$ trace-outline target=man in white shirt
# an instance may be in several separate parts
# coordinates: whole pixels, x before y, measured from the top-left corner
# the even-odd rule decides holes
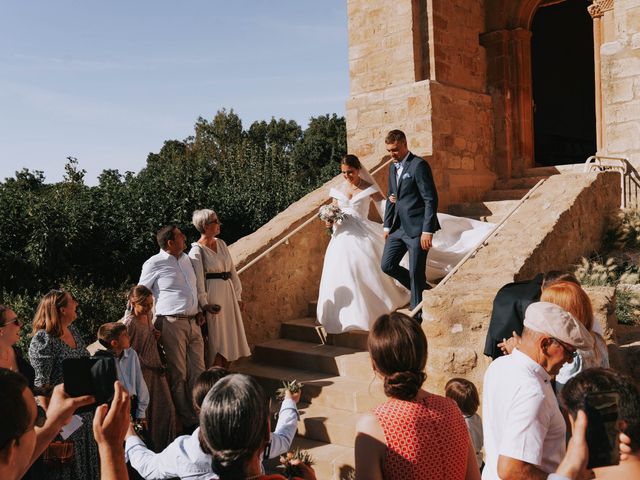
[[[555,304],[537,301],[527,308],[524,321],[524,329],[520,345],[509,355],[496,359],[489,367],[484,377],[483,402],[483,427],[485,438],[485,466],[482,476],[483,480],[500,479],[504,480],[525,478],[533,480],[544,480],[557,469],[565,453],[565,424],[550,382],[565,362],[571,362],[576,350],[593,348],[593,340],[586,328],[571,315]]]
[[[196,275],[190,259],[184,252],[186,236],[174,224],[162,228],[156,236],[161,251],[147,260],[143,265],[139,284],[147,286],[153,292],[155,299],[156,326],[161,330],[161,340],[167,357],[168,377],[173,400],[184,431],[192,431],[198,422],[191,400],[191,392],[196,379],[204,369],[204,345],[200,325],[200,310],[210,310],[209,304],[199,306]]]

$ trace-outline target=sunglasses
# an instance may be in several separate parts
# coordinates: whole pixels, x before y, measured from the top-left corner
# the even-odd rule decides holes
[[[14,324],[18,326],[22,326],[23,324],[23,322],[17,317],[12,320],[8,321],[1,325],[0,326],[0,327],[4,327],[8,325]]]
[[[204,223],[207,225],[215,224],[222,225],[222,223],[217,219],[213,220],[211,220]]]
[[[577,349],[574,348],[569,346],[563,342],[554,337],[550,337],[552,341],[553,341],[560,346],[561,346],[565,353],[566,354],[571,357],[575,358],[577,355]]]

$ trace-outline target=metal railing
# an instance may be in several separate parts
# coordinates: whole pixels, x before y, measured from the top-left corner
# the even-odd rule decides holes
[[[238,270],[238,274],[240,274],[258,262],[282,244],[288,244],[290,238],[314,221],[318,221],[317,212],[312,212],[304,222],[295,228],[258,255]],[[390,158],[381,164],[372,171],[370,175],[374,176],[384,168],[388,166],[392,159]],[[330,199],[326,200],[330,202]]]
[[[640,205],[638,201],[640,189],[640,174],[626,158],[593,155],[586,160],[583,172],[604,171],[612,171],[620,174],[621,196],[621,208],[628,208],[630,205],[636,208]]]
[[[477,244],[475,248],[466,254],[451,270],[432,290],[438,289],[443,285],[471,258],[475,257],[478,251],[485,247],[488,243],[488,240],[495,235],[502,226],[530,197],[547,179],[541,179],[518,202],[500,222],[496,224],[492,230],[485,235],[481,241]],[[411,311],[410,316],[414,317],[423,307],[424,300]]]

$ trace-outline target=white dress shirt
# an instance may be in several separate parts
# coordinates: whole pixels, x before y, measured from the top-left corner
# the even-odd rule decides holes
[[[159,253],[149,258],[143,265],[139,283],[149,288],[155,297],[155,314],[167,316],[178,315],[195,315],[199,312],[196,275],[190,258],[183,252],[178,258],[161,249]]]
[[[200,428],[196,428],[192,435],[181,436],[177,438],[161,452],[157,454],[147,448],[142,440],[136,436],[130,436],[126,438],[125,453],[132,466],[144,478],[148,480],[154,479],[158,480],[174,478],[193,480],[206,480],[219,478],[213,473],[211,456],[202,451],[198,437]],[[271,446],[269,458],[275,458],[289,450],[297,429],[298,413],[295,401],[286,398],[282,403],[275,430],[271,435]]]
[[[485,467],[482,474],[482,480],[498,480],[497,465],[499,455],[506,456],[531,464],[548,473],[555,472],[565,453],[565,424],[550,382],[551,378],[543,368],[516,348],[512,354],[499,358],[492,362],[485,374],[483,388],[483,422],[485,457]]]

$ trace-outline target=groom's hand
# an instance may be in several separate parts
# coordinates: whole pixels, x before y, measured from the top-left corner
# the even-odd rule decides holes
[[[432,242],[433,234],[429,233],[422,233],[420,241],[422,250],[429,250],[432,246]]]

